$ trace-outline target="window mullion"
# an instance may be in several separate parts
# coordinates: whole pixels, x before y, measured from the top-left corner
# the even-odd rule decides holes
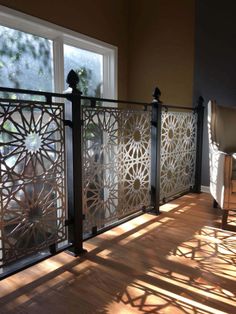
[[[55,92],[61,93],[62,92],[65,90],[64,79],[64,57],[63,44],[63,40],[62,36],[60,37],[58,37],[53,40],[53,56],[54,68],[54,86]]]
[[[117,77],[116,58],[116,51],[112,54],[108,51],[103,54],[103,97],[106,98],[116,99],[117,97]]]

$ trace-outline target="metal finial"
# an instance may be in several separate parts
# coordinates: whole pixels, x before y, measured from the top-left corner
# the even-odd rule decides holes
[[[162,102],[160,100],[161,92],[159,88],[157,87],[156,87],[152,95],[155,101],[156,100],[158,102]]]
[[[203,107],[204,99],[202,96],[199,96],[198,101],[198,106],[199,106]]]
[[[72,70],[68,73],[66,82],[68,83],[69,87],[73,88],[72,89],[72,90],[76,90],[77,86],[77,85],[79,82],[79,77],[77,73],[73,70]]]

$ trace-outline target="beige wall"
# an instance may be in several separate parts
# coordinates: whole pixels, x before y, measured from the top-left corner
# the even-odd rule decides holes
[[[162,92],[162,100],[173,104],[188,105],[192,103],[193,68],[194,56],[194,0],[84,0],[69,0],[65,1],[53,0],[30,1],[26,0],[0,0],[1,4],[87,35],[114,45],[118,47],[118,95],[120,99],[128,99],[150,101],[153,89],[157,84]]]
[[[193,74],[194,52],[194,14],[195,0],[131,0],[129,16],[129,85],[128,87],[130,99],[137,99],[146,101],[150,101],[153,88],[158,85],[162,93],[161,99],[169,104],[192,105]]]
[[[48,21],[73,30],[97,39],[101,40],[118,47],[118,94],[119,98],[127,99],[127,44],[128,40],[127,27],[127,17],[128,9],[126,0],[68,0],[64,1],[56,0],[42,0],[38,1],[20,0],[0,0],[0,4],[8,7]]]

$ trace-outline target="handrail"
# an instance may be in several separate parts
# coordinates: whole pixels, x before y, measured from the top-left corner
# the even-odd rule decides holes
[[[95,101],[110,102],[112,103],[113,102],[126,104],[130,104],[146,106],[151,106],[151,104],[149,103],[134,101],[130,101],[115,99],[100,98],[84,96],[81,96],[81,99],[87,100],[91,100],[97,102]]]
[[[170,105],[162,104],[161,107],[165,109],[166,107],[167,111],[169,109],[179,109],[194,110],[192,111],[196,110],[196,107],[186,107],[174,105]]]
[[[0,92],[3,91],[13,93],[23,94],[34,95],[43,96],[47,99],[49,97],[68,98],[68,95],[72,94],[70,93],[61,93],[47,92],[32,90],[24,89],[20,89],[5,87],[0,87]],[[151,107],[152,104],[147,102],[133,101],[123,100],[117,99],[101,98],[89,96],[84,96],[80,95],[81,100],[88,100],[92,102],[90,103],[103,102],[114,103],[127,104],[138,105],[147,107]],[[192,110],[196,110],[196,108],[194,107],[186,107],[174,105],[161,104],[162,109],[163,108],[172,109],[181,109]],[[4,98],[5,102],[8,99]],[[14,101],[18,101],[20,100],[16,100]]]
[[[13,93],[24,94],[33,95],[44,96],[45,98],[50,97],[68,98],[68,95],[72,94],[70,93],[61,93],[47,92],[32,90],[23,89],[19,89],[4,87],[0,87],[0,92],[8,92]],[[118,103],[129,104],[145,106],[151,106],[151,104],[150,103],[135,101],[129,101],[116,99],[100,98],[96,97],[82,96],[83,95],[80,96],[81,100],[88,100],[92,101],[96,103],[98,101],[103,102]]]
[[[65,98],[67,97],[66,94],[54,93],[50,92],[46,92],[33,90],[23,89],[19,89],[4,87],[0,87],[0,91],[13,93],[24,94],[33,95],[37,95],[47,97],[47,96],[52,97],[60,97]]]

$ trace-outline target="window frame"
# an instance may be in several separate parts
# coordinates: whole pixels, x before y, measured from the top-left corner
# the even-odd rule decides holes
[[[53,41],[53,72],[54,92],[61,93],[65,90],[64,81],[64,60],[63,45],[65,44],[100,54],[103,56],[103,98],[117,99],[117,60],[118,48],[115,46],[71,30],[52,23],[29,15],[0,5],[0,25],[39,36]]]

